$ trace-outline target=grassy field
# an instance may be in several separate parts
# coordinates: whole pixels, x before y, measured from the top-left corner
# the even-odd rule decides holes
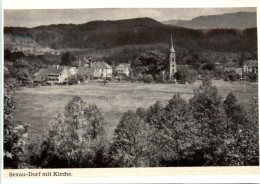
[[[165,105],[175,92],[179,92],[185,99],[189,99],[193,94],[193,90],[201,84],[201,81],[196,81],[193,85],[187,84],[155,84],[133,83],[109,83],[105,85],[97,83],[81,84],[70,86],[39,86],[35,88],[30,88],[24,87],[17,90],[15,95],[16,103],[15,118],[24,122],[26,122],[31,126],[30,129],[31,137],[30,135],[31,142],[37,142],[42,135],[51,128],[51,124],[60,112],[63,112],[65,106],[72,97],[76,95],[80,96],[85,101],[89,104],[94,102],[104,113],[106,122],[105,127],[109,139],[113,137],[113,133],[120,119],[120,117],[126,110],[134,110],[139,107],[143,107],[147,108],[159,100]],[[239,102],[248,106],[258,95],[258,83],[243,83],[237,82],[231,83],[217,80],[212,83],[217,86],[224,101],[224,99],[231,90],[237,97]]]

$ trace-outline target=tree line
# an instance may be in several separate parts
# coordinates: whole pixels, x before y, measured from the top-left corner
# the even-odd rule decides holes
[[[198,30],[171,26],[162,24],[154,20],[147,18],[138,19],[115,21],[95,21],[84,24],[76,25],[72,24],[62,25],[41,26],[33,28],[5,27],[3,32],[6,34],[10,34],[13,36],[17,36],[28,37],[34,40],[41,45],[55,49],[68,48],[107,49],[127,45],[140,44],[169,43],[170,33],[173,35],[173,42],[181,48],[197,48],[203,50],[210,50],[224,52],[228,50],[233,52],[242,51],[252,52],[257,50],[257,28],[248,28],[244,30],[226,29]]]
[[[217,89],[207,77],[203,81],[201,86],[194,90],[194,94],[189,100],[185,99],[179,94],[175,93],[165,106],[158,101],[147,109],[140,107],[134,111],[130,110],[123,113],[115,130],[113,139],[108,141],[104,128],[105,119],[101,110],[94,104],[88,104],[78,96],[73,97],[65,107],[64,112],[59,114],[53,121],[52,126],[44,135],[40,143],[35,144],[26,142],[27,128],[26,124],[12,122],[12,114],[14,107],[10,86],[5,86],[4,107],[4,168],[86,168],[109,167],[158,167],[181,166],[248,166],[259,165],[258,110],[257,100],[248,109],[238,103],[234,94],[230,92],[223,102]]]

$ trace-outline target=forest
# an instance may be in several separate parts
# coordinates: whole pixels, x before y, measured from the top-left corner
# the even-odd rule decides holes
[[[150,18],[138,18],[134,19],[113,21],[94,21],[83,24],[76,25],[72,24],[62,24],[36,27],[32,28],[12,27],[4,27],[4,35],[9,35],[21,37],[28,37],[35,41],[42,46],[49,47],[54,49],[69,48],[107,49],[125,45],[142,44],[169,43],[170,36],[172,33],[174,44],[181,48],[194,49],[201,51],[236,52],[243,51],[247,51],[249,52],[257,50],[257,28],[248,28],[243,30],[231,29],[211,29],[207,30],[191,29],[166,25],[165,25]]]
[[[231,91],[222,101],[217,87],[213,85],[209,78],[205,78],[200,86],[194,90],[194,95],[189,100],[185,99],[178,93],[174,93],[172,97],[165,106],[159,101],[147,108],[139,108],[135,110],[129,110],[123,113],[115,130],[113,138],[109,142],[104,129],[105,118],[102,111],[97,105],[88,103],[78,96],[74,96],[66,105],[63,112],[58,114],[56,118],[51,121],[52,126],[43,133],[42,138],[39,142],[32,143],[28,142],[30,126],[25,122],[15,121],[13,117],[14,110],[16,105],[13,96],[15,92],[14,87],[11,81],[6,80],[4,88],[4,168],[83,168],[116,167],[164,167],[187,166],[259,166],[259,151],[258,104],[256,100],[246,107],[239,103],[235,95]]]

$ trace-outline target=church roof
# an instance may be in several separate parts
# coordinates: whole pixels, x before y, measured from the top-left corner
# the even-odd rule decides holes
[[[175,50],[173,46],[172,36],[171,34],[171,39],[170,52],[175,52]]]

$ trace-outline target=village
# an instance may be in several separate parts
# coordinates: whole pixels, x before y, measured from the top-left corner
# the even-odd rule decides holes
[[[220,76],[226,81],[241,81],[248,80],[254,83],[257,79],[258,69],[258,64],[257,60],[250,60],[242,61],[243,65],[239,66],[236,62],[231,61],[223,64],[219,62],[212,64],[202,64],[198,67],[194,67],[192,64],[188,65],[179,64],[176,60],[176,52],[171,38],[170,45],[168,51],[165,55],[166,60],[161,62],[166,66],[163,70],[149,76],[147,80],[144,79],[145,72],[141,71],[136,67],[131,66],[131,61],[127,61],[124,63],[120,63],[113,67],[103,60],[94,60],[89,56],[82,56],[74,59],[72,67],[68,61],[62,64],[61,61],[55,62],[59,64],[48,65],[38,69],[36,73],[28,72],[29,64],[26,58],[17,59],[16,61],[4,61],[4,71],[6,78],[10,77],[12,68],[16,68],[16,72],[22,72],[25,76],[19,78],[21,85],[26,85],[29,87],[35,87],[38,85],[61,85],[70,84],[68,85],[82,84],[92,82],[99,82],[105,84],[112,81],[120,82],[127,81],[135,82],[136,81],[142,81],[150,83],[154,81],[157,82],[180,83],[192,83],[197,79],[202,79],[207,75],[207,71],[214,69],[215,73],[220,72],[222,74],[216,77],[215,78],[220,79]],[[149,66],[143,66],[148,71]],[[158,81],[159,77],[165,78]],[[189,71],[193,71],[191,75],[189,75]],[[69,54],[68,50],[64,55]],[[32,77],[26,77],[26,74]],[[59,58],[62,60],[62,57]],[[214,79],[214,73],[213,74]]]

